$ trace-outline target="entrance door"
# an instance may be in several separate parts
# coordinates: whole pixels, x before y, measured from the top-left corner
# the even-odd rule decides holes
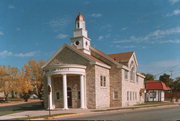
[[[67,89],[67,93],[68,103],[68,107],[72,108],[72,93],[71,88],[68,87]]]

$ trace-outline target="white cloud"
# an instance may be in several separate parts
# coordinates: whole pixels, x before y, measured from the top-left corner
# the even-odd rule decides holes
[[[132,45],[123,46],[121,45],[115,45],[116,48],[121,48],[125,49],[136,48],[136,46]]]
[[[109,38],[111,35],[112,34],[106,34],[108,35],[103,36],[105,35],[100,35],[97,39],[97,40],[101,40]]]
[[[103,36],[102,35],[98,37],[98,40],[101,40],[105,37]]]
[[[13,53],[9,51],[5,50],[0,52],[0,56],[9,56],[13,55]]]
[[[121,29],[122,31],[127,30],[128,27],[124,27]]]
[[[10,9],[14,9],[16,7],[13,5],[9,5],[8,8]]]
[[[102,14],[100,13],[94,13],[92,14],[91,15],[91,16],[97,18],[102,16]]]
[[[159,29],[152,32],[144,36],[139,37],[133,36],[132,35],[129,39],[121,40],[115,40],[114,43],[128,43],[132,42],[137,43],[143,43],[141,42],[148,43],[180,43],[180,40],[178,39],[176,39],[172,40],[174,39],[169,40],[163,39],[167,36],[175,34],[179,34],[180,32],[180,27],[174,27],[176,28],[172,28],[164,30],[159,30]]]
[[[179,15],[180,13],[180,9],[177,9],[175,10],[171,13],[169,13],[165,16],[172,16]]]
[[[52,28],[54,32],[59,32],[59,31],[63,32],[65,28],[66,28],[69,23],[69,19],[70,21],[69,17],[66,16],[62,18],[58,18],[50,20],[48,23],[45,24],[47,24]]]
[[[21,31],[21,28],[19,27],[16,28],[17,31]]]
[[[28,57],[35,56],[36,52],[35,51],[24,53],[14,53],[10,51],[4,50],[5,51],[1,51],[0,54],[1,57],[11,56],[20,57]]]
[[[60,39],[64,39],[68,37],[68,35],[67,34],[63,34],[61,33],[57,35],[57,38]]]
[[[4,34],[4,33],[0,31],[0,36],[3,36]]]
[[[170,0],[168,1],[172,4],[175,4],[179,2],[180,2],[180,0]]]
[[[68,22],[69,21],[65,18],[58,18],[60,19],[55,19],[50,21],[49,24],[51,27],[61,27],[67,24]]]

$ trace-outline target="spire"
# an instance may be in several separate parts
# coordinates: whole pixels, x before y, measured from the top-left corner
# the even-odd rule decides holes
[[[79,13],[76,18],[75,23],[75,28],[73,36],[71,39],[72,45],[73,45],[84,52],[84,53],[89,54],[90,54],[90,48],[89,50],[90,44],[90,39],[88,38],[88,34],[86,29],[85,20],[84,16],[80,13]]]
[[[76,18],[76,21],[85,21],[84,16],[80,13],[79,13]]]
[[[75,29],[86,29],[85,25],[85,21],[84,16],[80,13],[79,13],[76,18],[75,25]]]

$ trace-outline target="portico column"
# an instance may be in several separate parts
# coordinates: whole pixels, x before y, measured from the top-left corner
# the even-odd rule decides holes
[[[63,74],[63,91],[64,105],[64,109],[68,109],[67,96],[67,75],[65,74]]]
[[[85,107],[85,93],[83,92],[85,92],[84,88],[85,90],[84,85],[84,78],[83,77],[85,76],[81,75],[80,76],[80,86],[81,94],[80,92],[81,96],[81,108],[84,109]]]
[[[52,76],[48,75],[48,85],[50,89],[50,91],[48,97],[48,109],[53,109],[52,100],[52,88],[51,81],[51,77]]]

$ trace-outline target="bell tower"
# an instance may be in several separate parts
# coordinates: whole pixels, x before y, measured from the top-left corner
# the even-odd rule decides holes
[[[84,16],[80,13],[79,13],[76,18],[75,23],[75,28],[73,34],[73,38],[72,36],[71,41],[72,45],[73,45],[84,52],[85,53],[90,55],[90,48],[89,50],[90,44],[90,39],[88,37],[88,33],[86,29],[85,21]]]

